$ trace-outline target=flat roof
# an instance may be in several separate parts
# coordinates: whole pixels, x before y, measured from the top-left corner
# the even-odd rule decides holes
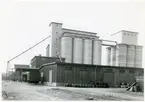
[[[53,57],[41,56],[34,56],[31,60],[32,62],[33,59],[38,57],[50,59],[59,59],[58,57]],[[61,59],[65,59],[66,58],[61,58]]]
[[[37,68],[15,68],[17,72],[17,70],[23,70],[27,71],[34,70],[40,70]]]
[[[76,37],[87,38],[92,39],[90,38],[94,39],[97,38],[98,40],[99,36],[94,35],[82,34],[70,32],[63,32],[63,35],[61,37],[65,36],[72,37]],[[67,35],[64,35],[65,34]],[[74,36],[74,34],[75,34],[75,35]]]
[[[94,66],[99,67],[103,67],[112,68],[116,68],[129,69],[142,69],[140,70],[144,69],[143,70],[145,69],[143,68],[129,67],[119,66],[114,66],[102,65],[98,65],[86,64],[72,63],[58,62],[51,62],[53,63],[48,63],[41,66],[39,69],[43,68],[45,66],[53,65],[57,64],[60,65],[58,64],[63,65],[76,65],[89,66],[96,67]]]
[[[62,28],[64,30],[73,31],[85,33],[94,34],[96,35],[98,33],[92,32],[85,31],[79,30],[74,29],[76,30],[73,29],[63,28]]]
[[[52,23],[57,24],[63,25],[62,24],[64,23],[52,22],[48,25],[51,26]]]
[[[120,32],[129,32],[138,34],[138,32],[130,31],[126,30],[123,30],[119,31],[113,34],[110,35],[112,36],[118,34]]]

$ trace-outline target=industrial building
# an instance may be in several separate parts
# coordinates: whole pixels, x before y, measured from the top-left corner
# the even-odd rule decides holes
[[[97,82],[101,81],[108,84],[111,87],[118,87],[122,82],[132,84],[135,80],[135,76],[143,76],[143,69],[141,68],[124,67],[108,66],[95,65],[85,64],[80,64],[64,63],[56,62],[54,63],[50,63],[45,65],[41,67],[40,67],[39,71],[44,73],[44,80],[46,84],[57,86],[63,86],[66,84],[75,84],[73,85],[89,84],[94,81],[98,81]]]
[[[96,33],[83,31],[75,30],[70,29],[62,28],[62,23],[51,22],[50,26],[51,34],[51,41],[47,48],[51,50],[47,50],[50,56],[47,57],[55,57],[59,56],[63,58],[65,58],[65,62],[71,63],[75,63],[88,64],[101,65],[101,60],[102,40],[100,40]]]
[[[82,85],[90,84],[95,81],[107,83],[110,87],[117,87],[123,82],[131,84],[134,82],[136,77],[145,75],[144,74],[144,70],[142,67],[142,46],[138,45],[138,34],[137,32],[127,31],[123,30],[112,35],[112,37],[115,37],[115,40],[113,41],[101,39],[97,35],[97,33],[70,29],[62,28],[62,23],[52,22],[50,24],[51,38],[46,49],[46,56],[36,56],[31,60],[31,64],[29,68],[20,68],[16,67],[16,73],[20,73],[17,76],[17,79],[22,80],[22,75],[21,73],[29,73],[34,70],[40,74],[33,74],[34,78],[39,76],[42,77],[38,80],[42,81],[42,78],[45,84],[47,84],[55,86],[65,86],[65,84]],[[107,55],[105,60],[107,61],[107,65],[101,65],[102,53],[102,48],[103,46],[107,46],[106,51],[107,51]],[[104,42],[111,42],[115,43],[111,45],[107,44],[104,44]],[[27,77],[29,76],[24,76]]]
[[[138,45],[138,33],[136,32],[121,30],[123,31],[120,31],[112,35],[112,37],[116,40],[118,44],[117,44],[114,46],[110,46],[106,48],[107,52],[107,63],[108,65],[117,66],[121,66],[141,68],[142,66],[142,53],[143,47],[140,45]]]

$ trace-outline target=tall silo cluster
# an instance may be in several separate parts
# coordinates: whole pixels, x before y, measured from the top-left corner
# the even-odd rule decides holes
[[[96,38],[96,39],[91,38],[82,36],[73,36],[65,35],[61,37],[61,51],[59,52],[61,52],[60,56],[67,59],[65,61],[69,63],[75,63],[88,64],[101,65],[101,53],[102,45],[102,41]]]
[[[142,46],[139,46],[138,43],[138,32],[134,32],[130,31],[122,30],[114,34],[112,34],[112,40],[107,40],[112,42],[113,39],[116,44],[117,45],[113,45],[103,44],[102,41],[108,41],[106,40],[100,40],[96,33],[92,32],[83,31],[70,29],[62,28],[62,23],[52,22],[51,21],[50,28],[51,34],[51,38],[48,48],[47,46],[48,51],[47,51],[46,55],[50,57],[58,57],[65,58],[65,61],[69,63],[91,64],[97,65],[101,65],[102,47],[103,46],[110,46],[108,47],[107,48],[107,65],[113,66],[117,66],[136,67],[142,67]]]
[[[98,38],[97,33],[84,31],[70,29],[64,28],[62,28],[62,23],[52,22],[50,24],[51,40],[49,44],[50,48],[47,48],[47,51],[46,56],[47,54],[49,49],[49,57],[58,57],[65,58],[65,62],[72,63],[88,64],[101,65],[101,61],[102,45],[102,40],[99,40],[99,36]]]
[[[119,37],[118,44],[117,44],[114,46],[110,46],[106,48],[107,54],[107,63],[108,65],[117,66],[132,67],[138,67],[138,68],[142,67],[142,53],[143,47],[137,44],[138,39],[137,36],[138,33],[136,32],[124,31],[124,30],[120,32],[119,33],[117,36],[114,37],[120,36]]]
[[[137,44],[137,46],[133,45],[122,44],[118,44],[114,47],[108,47],[106,48],[107,52],[107,64],[113,66],[119,66],[134,67],[142,67],[142,46],[138,46]],[[116,51],[115,49],[116,47]]]

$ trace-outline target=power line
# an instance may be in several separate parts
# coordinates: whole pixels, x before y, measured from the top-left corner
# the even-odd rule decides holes
[[[8,61],[9,63],[12,59],[13,60],[23,54],[30,50],[36,46],[44,41],[50,37],[52,36],[49,36],[47,37],[34,45],[21,53],[9,60]]]
[[[7,61],[7,66],[6,73],[8,73],[8,66],[9,62],[17,58],[23,54],[27,52],[41,43],[47,39],[51,37],[52,36],[49,36],[45,38],[39,42],[32,46],[26,50],[19,54]]]

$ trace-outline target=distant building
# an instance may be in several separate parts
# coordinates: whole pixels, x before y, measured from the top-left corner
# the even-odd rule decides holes
[[[63,58],[53,57],[39,56],[35,56],[35,57],[31,59],[31,68],[38,68],[44,64],[54,62],[62,62],[60,61],[64,62],[66,60]]]
[[[29,68],[29,65],[21,64],[14,64],[14,67],[15,69],[20,68]]]

